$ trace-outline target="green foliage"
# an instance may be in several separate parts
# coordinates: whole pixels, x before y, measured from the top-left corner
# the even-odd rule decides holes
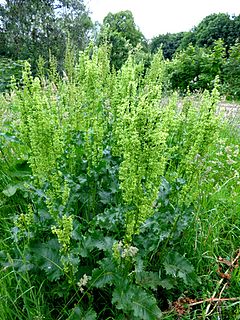
[[[193,27],[190,31],[186,32],[182,32],[171,34],[169,33],[155,37],[151,40],[150,45],[150,50],[154,53],[162,46],[164,57],[170,59],[178,52],[182,50],[186,50],[190,44],[194,46],[200,47],[204,47],[213,48],[215,42],[220,39],[223,41],[225,47],[228,53],[229,48],[235,44],[239,37],[239,27],[240,15],[236,16],[231,16],[225,13],[215,13],[205,17],[198,25]]]
[[[166,274],[171,276],[174,277],[178,277],[182,279],[187,285],[191,282],[186,278],[193,273],[193,266],[188,262],[186,258],[183,257],[179,254],[175,252],[170,252],[167,256],[163,264],[165,269]]]
[[[9,88],[11,81],[12,77],[14,77],[18,83],[21,81],[23,66],[24,68],[24,61],[19,60],[17,61],[13,61],[9,59],[5,58],[0,58],[0,76],[1,80],[0,87],[0,92],[2,92]]]
[[[183,32],[178,32],[180,33],[175,33],[173,34],[169,33],[155,37],[151,40],[150,47],[150,49],[151,53],[155,53],[161,48],[162,48],[163,54],[165,59],[172,59],[176,51],[182,43],[184,36],[185,38],[185,33]]]
[[[231,98],[235,100],[240,100],[240,47],[240,42],[235,42],[237,43],[233,46],[232,46],[229,52],[229,56],[224,66],[223,75],[224,81],[223,88],[223,92],[226,94],[227,98]]]
[[[238,86],[239,88],[238,54],[239,50],[237,46],[239,36],[240,16],[232,16],[222,13],[212,14],[204,18],[198,25],[188,32],[181,32],[174,34],[170,34],[160,35],[152,39],[150,43],[150,49],[153,54],[162,46],[164,57],[171,60],[168,64],[166,75],[165,86],[168,89],[179,90],[183,93],[186,93],[188,89],[195,91],[212,90],[215,77],[218,75],[222,84],[221,91],[228,99],[239,99]]]
[[[235,188],[238,169],[237,146],[226,142],[223,146],[220,134],[226,125],[221,117],[215,114],[219,97],[217,80],[212,93],[207,92],[194,99],[189,95],[181,101],[176,93],[163,100],[162,91],[166,66],[160,51],[155,55],[149,68],[145,70],[144,61],[132,53],[119,72],[110,72],[110,49],[104,46],[97,48],[91,45],[77,57],[72,55],[70,45],[65,56],[63,79],[58,75],[55,60],[51,57],[48,80],[44,76],[43,61],[39,61],[39,77],[33,77],[29,63],[25,62],[22,87],[18,89],[13,83],[11,92],[2,97],[0,135],[1,168],[0,187],[1,250],[0,254],[1,278],[0,294],[4,296],[4,303],[0,310],[7,320],[7,304],[14,308],[16,316],[10,311],[10,319],[32,319],[44,316],[48,319],[159,319],[164,317],[163,311],[167,308],[167,299],[174,301],[187,290],[192,294],[200,288],[200,280],[195,271],[202,261],[192,264],[195,258],[182,242],[188,242],[184,235],[190,232],[199,232],[194,227],[200,205],[205,202],[221,211],[221,205],[215,206],[218,200],[216,196],[226,186]],[[227,154],[221,154],[224,172],[221,176],[215,172],[218,165],[213,155],[221,146],[227,147]],[[216,74],[222,60],[221,42],[218,42],[211,62],[216,62]],[[231,204],[222,196],[221,201],[230,208]],[[230,197],[237,201],[239,189]],[[214,171],[207,170],[213,160]]]
[[[68,319],[71,320],[76,320],[80,319],[85,320],[96,320],[97,318],[97,316],[96,312],[92,309],[91,308],[85,311],[83,308],[79,307],[75,307],[73,311],[73,312]]]
[[[160,319],[162,315],[161,311],[157,308],[155,299],[145,291],[139,287],[134,285],[129,285],[126,281],[121,287],[114,290],[112,300],[113,304],[116,304],[117,309],[124,310],[124,312],[130,315],[132,319],[142,319],[147,320]]]
[[[49,56],[49,50],[56,57],[58,61],[62,61],[68,36],[71,38],[75,46],[79,49],[83,49],[86,45],[89,39],[89,33],[92,27],[92,23],[90,18],[82,0],[60,1],[41,1],[31,0],[25,1],[24,6],[20,0],[8,1],[0,5],[1,35],[3,50],[3,55],[14,60],[21,59],[30,59],[33,64],[35,69],[39,55],[43,56],[47,61]]]
[[[137,88],[141,78],[139,66],[134,67],[131,56],[119,75],[119,81],[115,85],[119,87],[118,96],[116,102],[116,120],[113,129],[116,141],[116,151],[113,152],[122,158],[122,162],[120,166],[119,177],[121,183],[120,187],[123,192],[123,199],[131,208],[127,217],[127,236],[130,237],[137,231],[141,223],[153,214],[152,205],[157,196],[160,179],[164,171],[166,160],[163,155],[165,147],[167,132],[165,123],[159,124],[158,120],[161,116],[161,111],[158,106],[158,102],[161,96],[161,87],[163,71],[163,66],[162,55],[161,52],[155,56],[143,82],[143,86],[141,90]],[[129,101],[125,101],[126,94],[129,94]]]
[[[144,51],[147,51],[147,45],[143,35],[140,31],[135,24],[133,16],[130,11],[121,11],[115,14],[109,13],[104,19],[98,37],[98,43],[101,44],[107,42],[111,47],[111,56],[110,54],[111,65],[118,71],[126,61],[128,57],[129,52],[134,48],[140,45]]]
[[[173,60],[168,63],[168,71],[170,78],[170,82],[173,90],[178,89],[182,92],[186,92],[189,88],[191,92],[192,91],[200,90],[201,91],[208,89],[208,90],[213,88],[214,82],[216,76],[222,76],[222,71],[224,64],[225,53],[225,49],[221,40],[216,41],[213,49],[212,50],[204,48],[196,47],[190,44],[187,49],[177,53]]]
[[[237,25],[237,21],[238,17],[232,17],[228,14],[224,13],[216,13],[208,16],[204,18],[194,30],[196,40],[196,44],[200,46],[212,46],[217,39],[222,39],[227,47],[228,49],[236,41],[239,35],[239,30]]]

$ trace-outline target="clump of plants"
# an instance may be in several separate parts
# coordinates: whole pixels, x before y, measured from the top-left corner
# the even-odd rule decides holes
[[[3,110],[11,119],[11,124],[4,120],[0,129],[2,174],[1,185],[1,220],[5,219],[0,257],[5,288],[9,285],[10,290],[0,292],[4,296],[3,313],[9,305],[13,311],[3,319],[29,319],[144,319],[155,320],[163,317],[163,313],[169,306],[169,301],[177,299],[188,287],[191,295],[201,284],[201,280],[189,258],[179,245],[184,234],[192,224],[206,188],[205,179],[210,162],[209,155],[213,140],[216,144],[221,143],[220,134],[223,124],[221,117],[216,115],[218,97],[217,84],[211,93],[205,91],[196,104],[189,95],[180,106],[178,96],[174,93],[167,101],[162,99],[162,86],[165,74],[165,65],[161,52],[155,55],[149,69],[145,70],[144,64],[132,54],[117,73],[110,69],[108,47],[97,48],[91,46],[76,58],[67,51],[63,77],[58,76],[53,58],[47,79],[39,66],[39,76],[32,77],[30,65],[26,62],[23,74],[23,85],[20,89],[13,83],[11,92],[3,98]],[[236,153],[236,147],[231,146],[231,153]],[[210,194],[204,198],[212,199]]]

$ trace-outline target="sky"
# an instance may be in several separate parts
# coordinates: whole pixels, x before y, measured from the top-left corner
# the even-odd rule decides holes
[[[134,19],[136,24],[147,39],[149,39],[160,34],[181,32],[182,31],[189,31],[200,22],[206,16],[213,13],[225,13],[239,15],[240,13],[240,0],[86,0],[85,3],[92,13],[91,14],[92,20],[102,23],[104,17],[110,12],[115,13],[124,10],[129,10],[133,13]]]

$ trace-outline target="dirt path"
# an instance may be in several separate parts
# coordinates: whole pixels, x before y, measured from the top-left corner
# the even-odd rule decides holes
[[[240,105],[236,103],[232,103],[224,101],[223,101],[219,103],[220,110],[226,111],[225,112],[227,116],[232,116],[234,119],[238,114],[240,117]]]

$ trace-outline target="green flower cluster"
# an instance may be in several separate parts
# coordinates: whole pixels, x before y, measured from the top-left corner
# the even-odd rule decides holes
[[[154,57],[151,67],[143,79],[142,72],[143,68],[134,62],[133,56],[129,58],[127,63],[117,75],[115,96],[113,98],[113,108],[115,111],[115,117],[113,127],[115,145],[113,149],[114,153],[122,158],[119,173],[120,185],[125,203],[133,208],[127,213],[126,232],[126,237],[127,241],[131,241],[132,236],[139,232],[139,228],[142,223],[153,214],[153,206],[158,194],[160,182],[165,169],[166,160],[165,156],[166,142],[168,131],[165,123],[160,121],[162,115],[162,111],[160,107],[160,102],[162,91],[163,62],[161,52]]]
[[[70,245],[71,237],[71,233],[73,229],[73,220],[72,216],[68,216],[64,215],[58,222],[58,226],[52,226],[52,233],[57,235],[58,240],[61,246],[61,251],[62,253],[66,253],[68,250]]]

